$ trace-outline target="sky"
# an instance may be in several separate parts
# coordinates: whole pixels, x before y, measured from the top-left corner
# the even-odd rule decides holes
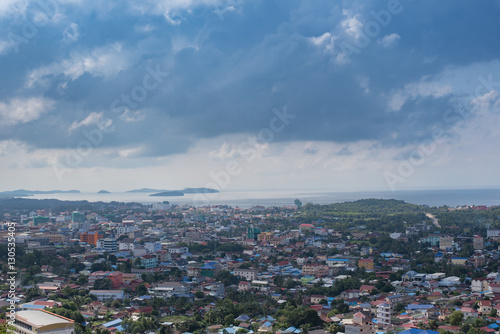
[[[500,187],[500,96],[500,1],[426,0],[353,1],[241,0],[108,0],[49,0],[45,1],[3,0],[0,6],[0,191],[24,188],[41,190],[122,191],[145,187],[167,189],[204,186],[222,190],[265,189],[378,190]]]

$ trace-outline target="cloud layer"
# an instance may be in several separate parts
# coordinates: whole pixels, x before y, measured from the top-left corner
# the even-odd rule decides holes
[[[221,0],[105,1],[52,0],[40,5],[37,1],[11,0],[0,4],[0,63],[2,86],[0,90],[0,142],[18,145],[26,149],[26,157],[43,152],[44,158],[25,166],[40,167],[58,163],[68,166],[68,156],[80,149],[78,168],[152,168],[177,159],[186,159],[204,145],[205,159],[225,160],[231,151],[226,139],[239,140],[252,136],[268,147],[269,156],[280,156],[276,146],[311,157],[324,155],[351,157],[349,168],[357,169],[372,156],[384,156],[385,164],[398,162],[406,151],[434,138],[437,129],[458,142],[457,130],[475,117],[472,101],[500,88],[482,81],[490,75],[500,82],[498,2],[475,3],[468,1],[394,1],[367,3],[363,1],[267,1]],[[275,131],[268,143],[258,137],[276,116],[273,110],[284,108],[295,117],[280,131]],[[323,175],[328,175],[332,161],[322,160]],[[298,163],[298,171],[307,174],[304,163]],[[89,142],[91,146],[83,155],[83,147]],[[471,117],[449,117],[452,113]]]

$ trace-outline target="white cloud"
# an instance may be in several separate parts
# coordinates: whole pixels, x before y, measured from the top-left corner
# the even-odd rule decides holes
[[[449,94],[453,91],[452,86],[436,82],[428,82],[423,81],[416,83],[412,83],[405,85],[404,89],[398,91],[393,94],[390,98],[388,103],[390,110],[395,111],[399,111],[405,102],[409,99],[413,99],[419,97],[426,97],[431,96],[437,98],[445,96]]]
[[[0,17],[8,16],[13,15],[19,15],[25,13],[27,8],[29,4],[29,0],[4,0],[0,1]]]
[[[154,25],[150,24],[145,24],[147,25],[137,25],[134,27],[135,31],[142,33],[148,33],[157,29],[156,28]]]
[[[328,32],[325,32],[323,35],[315,37],[314,36],[309,38],[309,39],[312,43],[314,45],[318,47],[322,47],[324,52],[329,54],[333,53],[335,45],[334,40],[335,42],[335,36]]]
[[[400,37],[398,34],[394,33],[393,34],[387,35],[378,41],[378,43],[385,47],[389,47],[395,45],[396,43],[400,38]]]
[[[54,101],[41,97],[34,97],[25,99],[16,98],[6,102],[0,102],[0,124],[5,125],[12,125],[20,123],[26,123],[37,119],[44,113],[52,109],[55,103]]]
[[[16,45],[14,41],[13,40],[7,41],[3,40],[5,41],[0,41],[0,55],[6,54],[7,53]]]
[[[358,20],[359,14],[352,16],[346,12],[343,13],[348,15],[348,18],[342,21],[341,24],[347,34],[355,38],[356,39],[363,35],[363,30],[362,32],[363,24]]]
[[[173,25],[177,25],[181,24],[182,20],[182,18],[178,13],[174,13],[170,8],[167,8],[164,13],[164,16],[167,21],[168,22]]]
[[[114,44],[93,50],[88,52],[74,53],[68,58],[34,70],[28,75],[27,86],[30,87],[37,83],[43,83],[48,77],[53,76],[63,75],[71,80],[75,80],[84,74],[87,73],[97,77],[103,77],[107,79],[118,74],[120,71],[124,70],[130,66],[133,50],[123,50],[121,43],[114,43]]]
[[[143,110],[139,110],[132,112],[131,111],[127,109],[120,117],[121,120],[128,123],[141,121],[145,119],[145,113]]]
[[[69,128],[67,132],[71,132],[78,128],[82,126],[94,125],[98,125],[98,126],[103,128],[107,128],[112,125],[112,120],[110,119],[105,119],[103,118],[103,114],[101,111],[100,113],[92,112],[92,113],[88,115],[85,119],[79,122],[73,122]]]
[[[63,33],[64,40],[69,41],[77,41],[79,38],[79,26],[75,23],[70,23],[65,29]]]
[[[370,89],[369,85],[370,79],[366,76],[358,76],[356,79],[356,80],[358,83],[360,88],[362,88],[367,95],[370,91]]]

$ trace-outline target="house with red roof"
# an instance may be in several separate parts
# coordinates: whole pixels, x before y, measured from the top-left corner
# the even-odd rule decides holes
[[[464,314],[464,319],[469,318],[467,317],[472,317],[477,318],[478,316],[478,312],[474,309],[470,307],[461,307],[460,311]]]
[[[482,315],[489,315],[492,309],[492,305],[490,300],[482,300],[478,302],[479,310],[478,308],[478,313]]]
[[[362,292],[367,293],[371,293],[375,287],[376,286],[368,285],[363,285],[358,289]]]

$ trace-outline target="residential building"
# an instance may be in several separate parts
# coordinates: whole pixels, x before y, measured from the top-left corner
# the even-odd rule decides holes
[[[41,224],[45,224],[49,222],[49,217],[41,216],[37,216],[33,217],[33,225],[36,226],[40,225]]]
[[[428,243],[432,246],[438,246],[440,243],[440,236],[437,234],[432,234],[418,240],[421,243]]]
[[[154,253],[161,250],[161,245],[162,244],[158,243],[149,242],[144,244],[144,247],[148,253]]]
[[[487,238],[499,238],[500,236],[500,229],[487,229]]]
[[[442,250],[448,250],[452,249],[453,245],[453,237],[449,236],[442,236],[441,238],[440,236],[439,248]]]
[[[249,281],[255,280],[257,276],[257,270],[253,269],[236,269],[233,271],[233,275],[240,277],[242,277]]]
[[[175,254],[183,254],[188,252],[188,247],[183,246],[181,247],[169,247],[168,250],[170,253]]]
[[[302,267],[302,274],[305,275],[309,275],[317,277],[323,277],[328,275],[328,267],[318,263],[311,263],[309,264],[304,264]]]
[[[89,294],[96,296],[99,301],[111,301],[117,299],[122,300],[125,298],[125,294],[123,290],[90,290]]]
[[[478,311],[470,307],[461,307],[460,311],[464,314],[464,319],[466,319],[469,317],[477,318],[478,316]]]
[[[480,279],[473,279],[471,283],[471,292],[481,292],[488,291],[490,288],[487,280],[483,278],[478,278]]]
[[[451,259],[451,263],[454,265],[464,265],[466,264],[468,259],[467,258],[459,257],[452,257]]]
[[[492,310],[492,305],[490,300],[482,300],[478,302],[479,309],[478,310],[479,314],[489,316],[489,314]]]
[[[247,281],[240,281],[238,285],[238,290],[241,291],[246,291],[250,289],[251,287],[251,283]]]
[[[158,264],[157,259],[157,257],[153,255],[144,255],[140,257],[141,261],[141,265],[145,268],[148,269],[152,268],[156,268]]]
[[[320,301],[324,299],[326,300],[327,297],[323,295],[311,295],[311,304],[319,304]]]
[[[164,296],[169,297],[176,295],[182,295],[187,294],[191,291],[190,290],[189,286],[187,286],[179,282],[165,282],[159,284],[151,290],[156,293]]]
[[[391,315],[392,309],[390,304],[386,303],[382,303],[378,305],[377,306],[376,313],[376,317],[379,328],[383,328],[387,327],[391,325]]]
[[[102,233],[98,232],[86,232],[81,234],[80,235],[80,242],[82,242],[96,246],[97,245],[97,241],[103,238],[103,237]]]
[[[85,215],[80,213],[76,211],[72,213],[72,219],[73,223],[84,223],[85,221]]]
[[[345,334],[373,334],[374,332],[372,322],[367,316],[360,312],[354,314],[352,324],[345,325]]]
[[[258,236],[258,241],[265,241],[269,242],[273,236],[273,233],[271,232],[261,232]]]
[[[104,238],[106,239],[101,239],[97,241],[96,246],[97,248],[101,248],[105,251],[109,253],[115,253],[117,250],[117,243],[115,238]]]
[[[473,246],[475,250],[483,250],[484,248],[484,241],[483,237],[476,235],[475,235],[473,239]]]
[[[374,263],[373,259],[359,259],[358,262],[358,268],[363,268],[366,270],[374,270]]]

